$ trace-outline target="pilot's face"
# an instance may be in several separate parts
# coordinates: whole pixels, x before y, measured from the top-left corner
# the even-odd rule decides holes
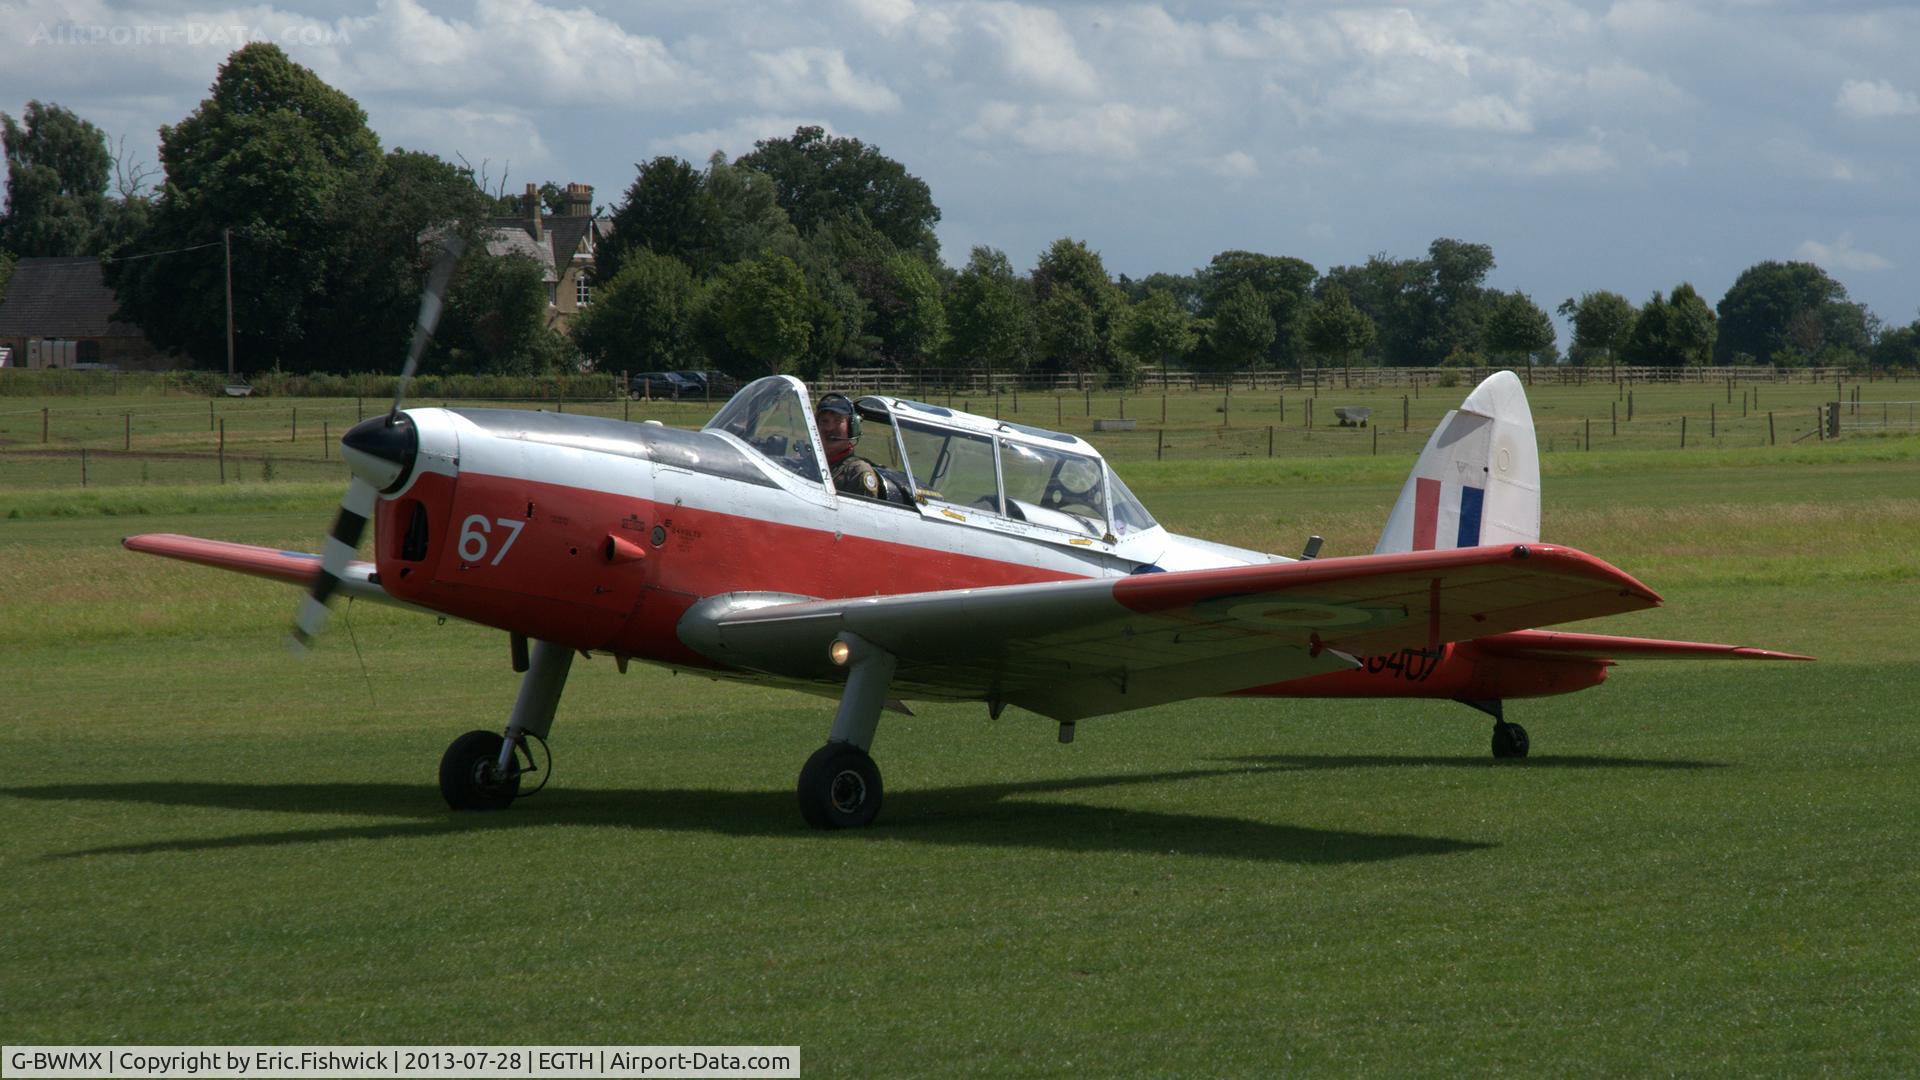
[[[843,448],[852,446],[848,432],[850,418],[841,412],[823,411],[817,414],[817,421],[825,448],[830,457]]]

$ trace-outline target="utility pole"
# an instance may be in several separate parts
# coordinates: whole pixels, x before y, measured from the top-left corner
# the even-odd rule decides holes
[[[223,244],[225,255],[226,338],[227,342],[228,375],[231,380],[235,374],[233,303],[232,297],[230,228],[223,228]]]

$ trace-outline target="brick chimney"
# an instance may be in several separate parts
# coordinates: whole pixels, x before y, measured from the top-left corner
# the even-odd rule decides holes
[[[544,241],[542,221],[542,206],[538,186],[530,181],[526,186],[524,201],[531,234],[536,243]]]
[[[566,212],[568,217],[592,217],[592,198],[593,188],[588,185],[569,182],[566,188]]]

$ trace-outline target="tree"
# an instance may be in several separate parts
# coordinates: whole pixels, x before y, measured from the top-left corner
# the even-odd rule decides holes
[[[151,250],[207,249],[108,266],[125,317],[140,324],[158,346],[183,349],[202,362],[212,363],[225,355],[224,269],[218,248],[225,228],[232,228],[234,316],[242,353],[253,366],[280,362],[297,371],[345,365],[388,342],[370,342],[360,298],[348,289],[356,230],[347,194],[372,186],[382,168],[379,146],[359,106],[270,44],[253,43],[230,55],[206,99],[181,124],[161,128],[160,156],[167,176],[143,244]]]
[[[1099,366],[1101,343],[1095,323],[1094,311],[1077,290],[1071,287],[1059,286],[1040,305],[1038,321],[1041,353],[1047,369],[1055,372],[1072,373],[1084,378]]]
[[[1344,289],[1332,284],[1309,307],[1302,321],[1302,332],[1308,352],[1316,358],[1336,359],[1345,367],[1350,366],[1354,358],[1372,345],[1376,337],[1376,329],[1371,319],[1352,304]]]
[[[1831,344],[1863,353],[1869,346],[1867,320],[1863,309],[1849,302],[1845,288],[1813,263],[1769,261],[1760,262],[1742,272],[1717,306],[1719,330],[1714,353],[1719,363],[1733,363],[1737,354],[1764,359],[1791,347],[1810,357]]]
[[[949,290],[947,306],[949,332],[947,354],[949,366],[964,368],[978,367],[988,371],[1021,371],[1027,367],[1032,346],[1033,316],[1006,254],[989,247],[975,246],[968,263]]]
[[[1119,367],[1114,345],[1115,323],[1122,304],[1121,295],[1113,283],[1099,254],[1078,240],[1062,236],[1039,256],[1032,278],[1036,298],[1042,308],[1044,323],[1046,306],[1057,292],[1070,292],[1087,310],[1093,333],[1093,350],[1085,370],[1113,370]],[[1062,315],[1069,309],[1057,306],[1054,314]],[[1048,350],[1056,360],[1063,354]]]
[[[1622,353],[1622,360],[1631,365],[1676,367],[1682,364],[1681,352],[1671,343],[1672,312],[1668,303],[1659,291],[1655,291],[1647,303],[1640,309]]]
[[[1209,339],[1212,354],[1228,372],[1247,369],[1273,342],[1277,329],[1267,302],[1248,281],[1240,281],[1231,287],[1215,308]]]
[[[1577,303],[1570,298],[1559,306],[1560,314],[1570,317],[1575,332],[1569,356],[1577,363],[1606,364],[1615,363],[1634,324],[1635,311],[1630,301],[1618,293],[1602,290],[1583,294]]]
[[[1668,340],[1677,357],[1679,364],[1685,366],[1704,366],[1712,362],[1718,328],[1716,315],[1690,284],[1684,282],[1674,288],[1669,297]]]
[[[1218,254],[1196,275],[1201,293],[1201,316],[1215,319],[1223,302],[1241,283],[1247,284],[1266,305],[1276,332],[1269,346],[1262,351],[1262,359],[1272,365],[1299,366],[1299,322],[1312,298],[1311,288],[1318,274],[1313,266],[1302,260],[1233,249]]]
[[[544,322],[547,296],[542,264],[525,255],[490,256],[482,252],[465,258],[447,296],[446,311],[435,340],[442,364],[449,370],[487,373],[532,374],[546,368],[556,347]]]
[[[1156,289],[1150,291],[1126,311],[1119,337],[1120,347],[1139,363],[1170,366],[1179,361],[1193,348],[1197,339],[1193,316],[1168,292]]]
[[[1533,364],[1536,357],[1554,345],[1556,336],[1550,317],[1524,293],[1515,291],[1501,295],[1489,305],[1484,332],[1484,339],[1489,353],[1503,360],[1513,360]]]
[[[16,259],[12,254],[0,249],[0,301],[4,301],[8,285],[16,264]]]
[[[696,328],[717,367],[741,379],[792,371],[808,350],[812,327],[810,316],[817,301],[797,264],[783,255],[772,254],[725,266],[706,292]]]
[[[1879,337],[1870,355],[1873,365],[1885,369],[1899,368],[1910,369],[1920,369],[1920,320],[1916,320],[1912,325],[1884,331]],[[0,268],[0,295],[4,295],[4,268]]]
[[[941,216],[926,184],[895,161],[857,139],[827,135],[820,126],[800,126],[789,138],[759,140],[752,151],[734,162],[771,177],[779,203],[794,226],[805,234],[835,216],[857,210],[900,250],[916,252],[929,261],[938,260],[938,242],[933,230]]]
[[[1121,274],[1117,284],[1129,302],[1136,304],[1157,291],[1167,293],[1183,311],[1190,315],[1200,315],[1203,304],[1200,280],[1196,274],[1175,274],[1156,272],[1136,280]]]
[[[601,371],[672,369],[693,366],[691,331],[697,289],[690,269],[678,259],[642,248],[629,256],[618,274],[595,288],[594,302],[574,318],[570,331],[581,352]]]
[[[73,255],[88,252],[107,206],[106,194],[113,162],[105,135],[98,128],[59,105],[30,101],[24,114],[25,128],[5,113],[0,113],[0,135],[8,169],[6,216],[0,219],[0,246],[22,257]]]
[[[1336,284],[1347,291],[1354,305],[1374,320],[1379,334],[1376,352],[1382,363],[1412,366],[1431,366],[1443,363],[1449,357],[1471,357],[1482,347],[1485,322],[1499,294],[1482,283],[1495,264],[1491,247],[1442,237],[1431,242],[1426,259],[1396,261],[1383,253],[1372,257],[1361,267],[1334,267],[1323,277],[1320,289]]]
[[[704,181],[704,190],[712,205],[716,226],[712,256],[715,265],[752,257],[798,234],[778,202],[778,194],[771,178],[750,168],[729,164],[724,153],[717,151],[710,157]]]
[[[360,348],[349,354],[315,359],[315,368],[340,370],[369,365],[379,368],[400,362],[419,309],[421,285],[438,253],[438,240],[451,233],[465,239],[471,260],[482,258],[481,227],[491,209],[490,201],[477,187],[470,172],[430,154],[397,148],[384,157],[370,183],[341,190],[333,215],[344,223],[347,252],[331,287],[346,303],[326,305],[335,318],[350,322],[362,340]],[[524,354],[536,330],[545,326],[544,285],[538,288],[542,302],[529,312],[525,306],[502,308],[500,314],[516,311],[526,324],[501,333],[515,340],[514,350]],[[495,371],[510,370],[495,358],[479,362],[469,357],[464,362]],[[463,273],[456,285],[473,280]]]
[[[610,235],[596,246],[596,273],[605,281],[618,275],[629,252],[642,248],[680,260],[702,275],[715,268],[722,229],[714,202],[706,190],[706,177],[684,159],[661,155],[636,167],[637,175],[612,215]]]

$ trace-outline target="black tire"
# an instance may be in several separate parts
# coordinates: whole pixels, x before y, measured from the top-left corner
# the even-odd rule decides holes
[[[867,753],[847,743],[828,743],[810,757],[801,771],[798,783],[798,796],[802,816],[811,827],[819,829],[838,829],[862,827],[871,823],[879,812],[883,795],[881,777],[876,765]]]
[[[476,730],[462,735],[451,743],[443,756],[439,773],[441,791],[450,808],[457,810],[498,810],[507,808],[519,793],[521,770],[517,758],[511,763],[509,776],[499,776],[496,770],[499,754],[506,740],[499,732]]]
[[[1505,722],[1497,722],[1494,728],[1491,746],[1493,756],[1497,759],[1524,759],[1529,755],[1529,739],[1525,728],[1518,724]]]

